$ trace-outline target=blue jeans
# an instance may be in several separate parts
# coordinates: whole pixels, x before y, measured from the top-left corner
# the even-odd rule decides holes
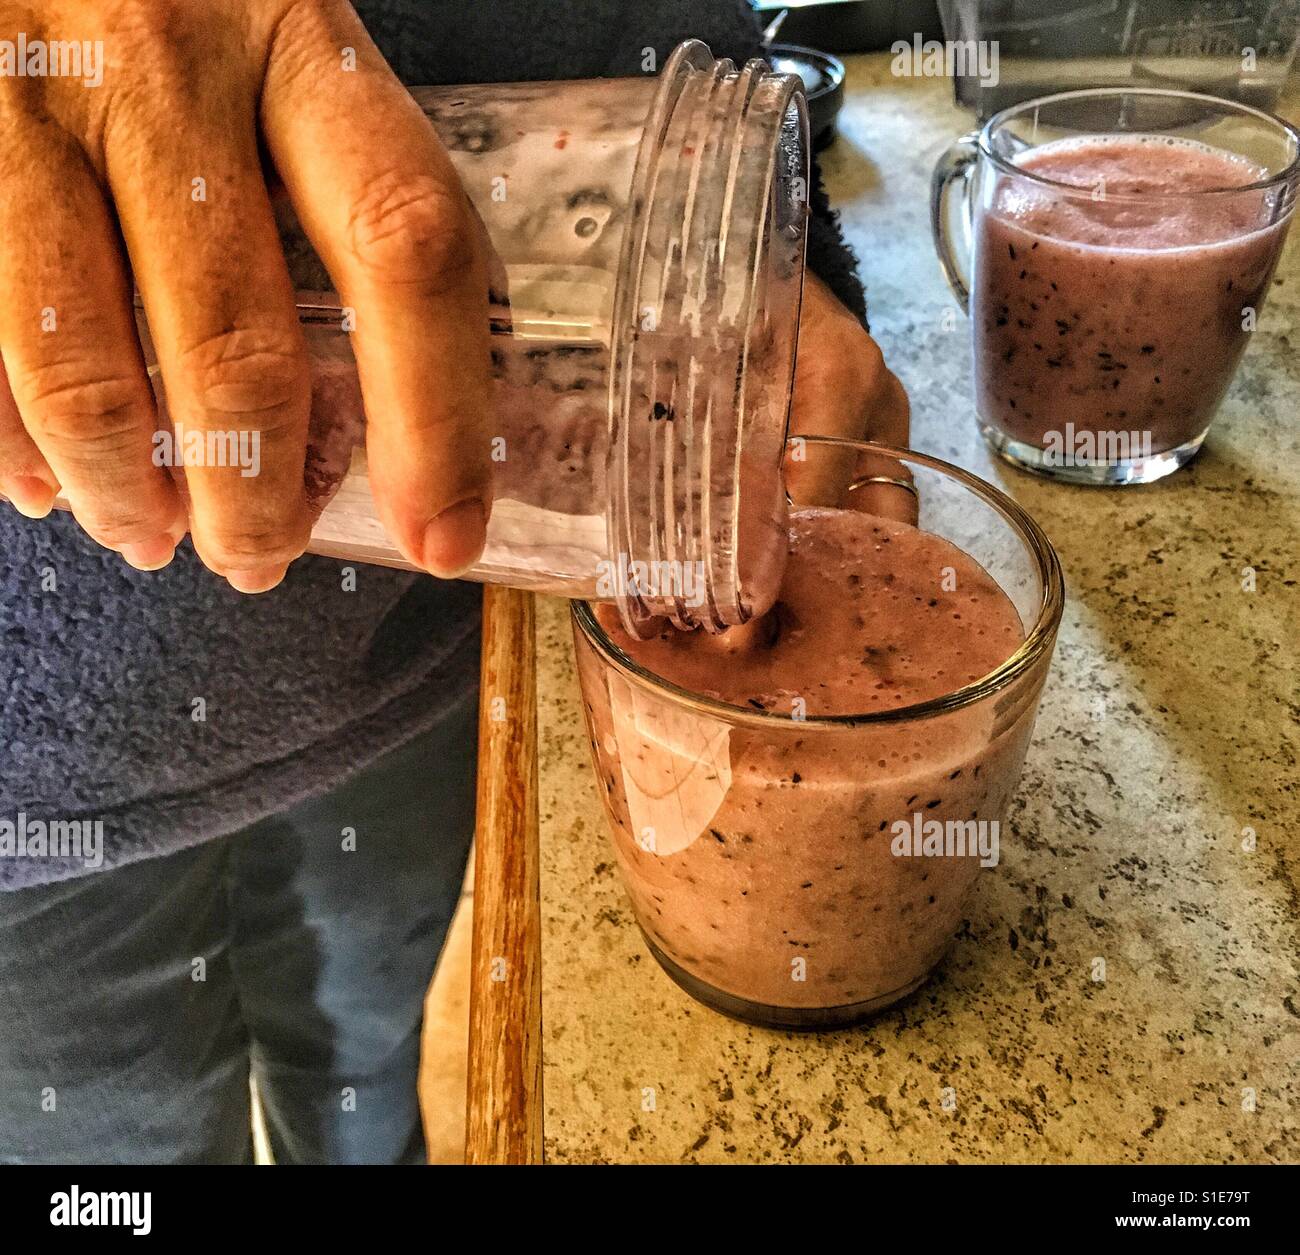
[[[278,1163],[397,1163],[423,1160],[423,1140],[416,1088],[423,1000],[458,897],[473,827],[476,702],[469,694],[453,705],[433,731],[367,769],[328,795],[191,850],[60,883],[0,894],[0,1161],[12,1163],[250,1163],[249,1074],[255,1075]]]

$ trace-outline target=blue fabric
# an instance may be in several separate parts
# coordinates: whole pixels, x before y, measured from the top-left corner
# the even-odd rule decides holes
[[[277,1163],[402,1163],[424,1158],[415,1084],[423,999],[459,892],[472,831],[476,704],[469,696],[447,706],[435,728],[333,791],[234,835],[131,866],[0,897],[0,1163],[244,1163],[251,1158],[248,1077],[255,1072]],[[355,852],[343,849],[344,829],[355,830]]]

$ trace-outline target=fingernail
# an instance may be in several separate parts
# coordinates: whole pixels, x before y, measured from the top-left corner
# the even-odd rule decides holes
[[[42,479],[30,476],[13,476],[0,479],[0,491],[21,514],[32,519],[44,519],[51,511],[59,490]]]
[[[423,562],[427,570],[439,578],[452,579],[462,576],[476,564],[481,556],[486,537],[487,511],[482,499],[474,498],[457,503],[443,511],[427,525],[423,540]]]
[[[228,572],[225,577],[232,588],[241,593],[255,595],[271,591],[283,581],[287,572],[287,567],[269,567],[260,569]]]
[[[156,571],[165,567],[170,563],[175,553],[176,543],[169,535],[160,535],[147,541],[123,545],[119,552],[122,558],[135,569],[147,572]]]

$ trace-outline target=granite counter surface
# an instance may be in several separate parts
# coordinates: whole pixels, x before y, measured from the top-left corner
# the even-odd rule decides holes
[[[980,877],[953,952],[927,987],[862,1028],[819,1036],[748,1029],[693,1003],[648,955],[619,882],[591,772],[573,668],[567,605],[547,600],[540,612],[546,1151],[549,1162],[669,1162],[1076,1161],[1217,1162],[1300,1161],[1300,798],[1297,791],[1297,540],[1300,511],[1300,230],[1294,234],[1242,371],[1198,461],[1157,486],[1106,491],[1051,485],[992,461],[974,429],[965,322],[947,293],[930,249],[927,201],[929,171],[944,145],[971,125],[943,81],[891,79],[886,56],[852,58],[841,137],[824,158],[831,192],[865,264],[874,334],[913,398],[913,445],[976,471],[1022,502],[1054,540],[1065,570],[1070,601],[999,866]]]

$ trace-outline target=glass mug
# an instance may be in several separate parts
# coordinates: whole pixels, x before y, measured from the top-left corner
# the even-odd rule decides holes
[[[839,716],[806,717],[736,705],[678,687],[637,663],[611,639],[590,603],[572,603],[577,665],[592,753],[618,865],[646,944],[673,980],[704,1004],[740,1020],[780,1028],[827,1028],[853,1024],[919,988],[951,945],[982,860],[977,853],[911,859],[894,855],[891,828],[925,806],[924,818],[996,832],[1018,781],[1061,616],[1065,593],[1058,561],[1046,536],[1015,502],[968,472],[923,454],[826,437],[804,439],[806,465],[791,486],[817,485],[802,504],[834,504],[824,494],[846,456],[870,473],[858,483],[911,481],[919,497],[919,527],[953,542],[981,563],[1009,597],[1021,619],[1024,640],[996,669],[973,684],[915,706]],[[805,960],[801,977],[792,970],[792,955]]]
[[[1291,221],[1300,175],[1300,135],[1293,126],[1251,107],[1190,92],[1113,88],[1064,93],[1013,106],[950,147],[937,164],[932,181],[931,214],[936,249],[950,286],[970,318],[978,425],[992,449],[1014,465],[1065,481],[1102,485],[1151,482],[1176,470],[1198,452],[1260,315]]]
[[[676,48],[659,77],[416,88],[411,92],[438,132],[492,242],[491,319],[496,410],[491,431],[495,497],[484,555],[467,578],[567,596],[615,601],[631,632],[654,616],[717,631],[766,611],[776,593],[785,560],[785,498],[780,471],[790,403],[808,214],[808,139],[805,97],[798,76],[774,73],[759,59],[739,68],[690,40]],[[349,337],[355,314],[342,307],[286,201],[275,206],[313,365],[313,397],[305,480],[316,517],[311,552],[408,568],[378,519],[367,478],[364,409]],[[139,317],[141,338],[166,425],[165,399],[147,327]]]

